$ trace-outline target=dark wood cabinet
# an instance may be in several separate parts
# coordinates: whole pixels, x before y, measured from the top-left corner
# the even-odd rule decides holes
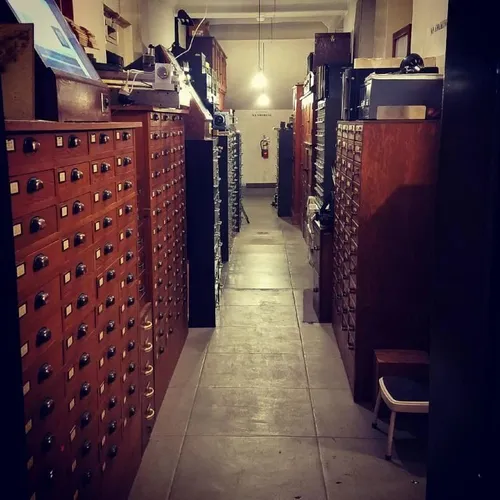
[[[302,119],[303,121],[301,100],[305,87],[301,84],[297,84],[293,89],[293,102],[294,118],[293,141],[293,151],[292,190],[292,214],[293,224],[299,225],[302,217],[301,213],[302,199],[302,170],[301,166],[302,160],[303,134]]]
[[[333,244],[333,325],[346,370],[356,401],[370,401],[373,385],[373,362],[375,349],[416,349],[427,350],[429,346],[430,289],[432,284],[435,190],[439,141],[439,123],[428,121],[366,121],[362,122],[339,122],[337,133],[338,138],[336,167],[334,173],[335,208]]]
[[[332,270],[333,256],[332,251],[333,229],[328,227],[322,227],[318,221],[313,221],[313,240],[309,251],[312,253],[313,273],[313,306],[320,323],[330,322],[332,318]]]

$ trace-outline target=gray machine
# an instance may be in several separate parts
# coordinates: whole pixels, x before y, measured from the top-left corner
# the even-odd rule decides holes
[[[366,77],[365,82],[361,89],[360,119],[420,118],[431,119],[439,119],[441,115],[443,86],[443,75],[435,74],[373,74]]]

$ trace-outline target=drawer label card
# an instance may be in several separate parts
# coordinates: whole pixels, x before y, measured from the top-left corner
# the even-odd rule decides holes
[[[99,362],[99,366],[101,369],[104,365],[104,357],[102,357]]]
[[[61,148],[64,147],[64,140],[62,136],[56,136],[56,146],[57,148]]]
[[[104,279],[102,276],[98,281],[98,286],[101,287],[104,285]]]
[[[123,265],[124,263],[124,259],[123,255],[120,259],[120,265]]]
[[[70,432],[70,441],[73,442],[76,437],[76,426],[73,426],[73,427]]]
[[[119,140],[121,139],[120,132],[117,131],[116,134],[116,139]]]
[[[103,410],[101,413],[101,421],[104,421],[106,414],[106,410]]]
[[[102,383],[99,389],[100,394],[103,394],[105,389],[105,387],[104,383]]]
[[[126,333],[126,327],[123,327],[121,333],[123,337]]]
[[[94,202],[96,203],[100,201],[100,193],[98,192],[97,191],[94,195]]]
[[[118,192],[121,192],[123,188],[123,187],[122,183],[118,183],[117,188]]]
[[[101,256],[101,250],[99,249],[97,249],[95,253],[96,259],[99,259]]]
[[[59,172],[58,177],[59,183],[63,183],[66,182],[66,174],[63,170],[62,172]]]
[[[73,336],[71,336],[67,339],[66,344],[68,350],[73,344]]]
[[[23,231],[22,230],[22,224],[20,223],[13,225],[13,237],[17,237],[22,235]]]
[[[92,172],[95,173],[93,174],[98,173],[99,167],[98,169],[98,164],[92,164]]]
[[[68,380],[70,380],[74,377],[75,373],[75,371],[74,367],[71,367],[69,371],[68,372]]]
[[[125,418],[123,426],[126,427],[128,423],[128,419],[126,418]]]
[[[61,207],[60,212],[61,217],[64,218],[68,216],[68,207],[69,206],[65,205]]]
[[[28,342],[27,342],[23,345],[22,345],[20,350],[21,352],[21,358],[22,358],[28,354],[29,350]]]
[[[100,229],[100,222],[98,221],[96,222],[95,223],[95,231],[99,231]]]
[[[101,441],[101,446],[104,447],[106,442],[106,436],[103,436],[102,440]]]
[[[64,284],[68,284],[71,280],[71,271],[69,271],[65,273],[63,278],[64,282]]]
[[[125,373],[122,378],[123,382],[125,382],[127,378],[127,374]]]
[[[69,407],[69,411],[72,411],[75,406],[76,402],[75,404],[75,399],[73,398],[70,402],[68,406]]]
[[[13,195],[19,194],[19,182],[17,181],[12,181],[14,182],[10,182],[10,194]]]
[[[121,208],[119,208],[118,213],[119,216],[122,216],[123,214],[123,209]]]
[[[64,313],[66,318],[70,315],[72,314],[72,304],[68,304],[65,308],[65,309]]]
[[[72,464],[72,472],[74,472],[76,470],[77,462],[75,459]]]
[[[32,455],[32,458],[31,456],[27,463],[27,470],[30,471],[33,467],[34,463],[34,459]]]
[[[99,342],[101,342],[104,338],[104,333],[102,330],[99,334]]]
[[[19,319],[23,317],[27,314],[27,303],[23,303],[18,309],[18,315]]]
[[[102,313],[104,309],[104,305],[102,304],[100,304],[98,308],[98,314],[102,314]]]
[[[66,238],[62,242],[62,250],[63,252],[67,251],[70,247],[70,240]]]
[[[16,151],[15,140],[13,139],[6,139],[6,148],[7,152],[14,152]]]
[[[122,166],[122,158],[118,157],[120,158],[117,158],[117,164],[118,166]]]
[[[29,419],[27,423],[26,421],[25,428],[25,434],[28,434],[31,430],[33,425],[32,420],[33,419]]]
[[[120,241],[123,241],[125,237],[124,232],[121,232],[119,236]]]
[[[31,388],[30,383],[28,380],[23,386],[23,395],[25,396],[29,393]]]
[[[97,142],[97,139],[96,134],[91,134],[90,137],[90,142],[93,144]]]
[[[122,359],[125,359],[127,354],[127,351],[125,350],[123,350],[122,355]]]

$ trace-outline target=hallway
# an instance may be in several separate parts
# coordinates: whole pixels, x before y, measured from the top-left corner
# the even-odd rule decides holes
[[[217,329],[191,329],[130,496],[130,500],[402,500],[419,500],[425,498],[424,468],[412,453],[415,443],[402,432],[396,434],[396,453],[404,457],[403,463],[396,455],[392,464],[384,460],[385,433],[371,429],[371,412],[354,404],[331,326],[315,324],[307,290],[312,288],[312,272],[307,260],[307,248],[299,229],[276,217],[269,192],[254,190],[255,194],[245,197],[244,205],[251,222],[236,238],[230,262],[226,271]]]

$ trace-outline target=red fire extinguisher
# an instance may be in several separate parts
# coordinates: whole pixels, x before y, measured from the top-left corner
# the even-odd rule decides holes
[[[269,158],[269,139],[265,136],[263,136],[263,138],[260,142],[261,154],[262,158],[267,159]]]

